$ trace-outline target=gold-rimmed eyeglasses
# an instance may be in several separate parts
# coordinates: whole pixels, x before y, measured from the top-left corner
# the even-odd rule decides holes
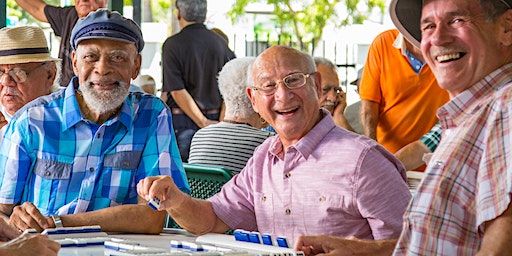
[[[29,71],[19,68],[14,68],[6,72],[2,71],[4,70],[0,70],[0,80],[4,75],[8,75],[11,79],[17,83],[25,83],[30,74],[31,73],[45,65],[48,62],[43,62],[35,68]]]
[[[278,84],[281,81],[288,89],[292,90],[300,88],[306,84],[306,79],[313,75],[317,73],[315,72],[306,74],[302,73],[294,73],[286,76],[280,80],[274,81],[268,81],[259,86],[252,86],[252,89],[258,91],[262,94],[269,96],[274,94],[276,92]]]

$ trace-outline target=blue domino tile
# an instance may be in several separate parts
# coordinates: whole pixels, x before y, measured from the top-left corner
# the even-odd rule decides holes
[[[271,245],[271,246],[273,245],[272,238],[270,234],[263,234],[261,235],[262,243],[266,245]]]
[[[249,242],[254,243],[260,244],[261,242],[260,237],[260,233],[258,232],[250,232],[249,235]]]
[[[289,248],[289,247],[286,237],[280,236],[279,235],[276,239],[277,244],[279,247],[288,248]]]
[[[236,241],[250,242],[249,233],[249,232],[242,230],[238,229],[234,231],[234,236]]]

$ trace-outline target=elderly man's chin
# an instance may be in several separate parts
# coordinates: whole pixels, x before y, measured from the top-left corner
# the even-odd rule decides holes
[[[104,113],[109,112],[116,109],[121,106],[125,99],[129,93],[129,87],[123,82],[118,82],[117,86],[101,86],[95,85],[89,81],[87,81],[80,85],[80,90],[82,93],[83,98],[88,107],[97,113]]]

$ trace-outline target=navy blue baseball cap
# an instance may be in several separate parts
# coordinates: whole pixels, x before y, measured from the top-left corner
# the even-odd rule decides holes
[[[118,12],[105,9],[99,9],[90,13],[85,17],[78,20],[72,31],[70,39],[70,43],[73,50],[76,50],[77,46],[82,40],[93,39],[101,39],[112,40],[130,43],[134,43],[139,53],[143,50],[144,44],[142,33],[139,26],[132,20],[124,17]]]
[[[420,24],[423,2],[423,0],[392,0],[390,4],[390,15],[392,20],[395,25],[405,38],[415,46],[420,48],[421,34]],[[508,6],[508,8],[512,8],[512,0],[500,0],[504,5]]]

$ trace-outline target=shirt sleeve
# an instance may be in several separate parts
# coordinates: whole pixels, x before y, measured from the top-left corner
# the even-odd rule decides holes
[[[442,131],[440,123],[438,121],[432,128],[429,132],[421,137],[420,140],[430,151],[430,152],[434,152],[439,144],[441,139]]]
[[[153,103],[159,104],[153,108],[161,110],[155,122],[152,122],[151,126],[146,128],[150,131],[143,151],[141,163],[139,166],[136,182],[149,176],[166,175],[171,176],[174,182],[179,189],[186,193],[190,193],[190,187],[187,180],[183,165],[176,142],[176,139],[172,123],[172,115],[167,107],[163,106],[164,103],[157,99],[153,99]],[[143,109],[142,111],[151,111],[151,109]]]
[[[170,36],[164,43],[162,47],[162,66],[163,80],[162,91],[167,92],[184,89],[185,87],[185,83],[183,79],[182,68],[181,62],[177,53],[174,48],[179,46],[174,43],[174,38]]]
[[[45,5],[44,12],[47,19],[56,36],[61,36],[64,32],[65,25],[67,21],[66,20],[70,11],[74,10],[74,6],[66,7],[57,7],[49,5]]]
[[[380,79],[382,70],[381,69],[382,58],[381,54],[382,47],[393,47],[391,46],[385,46],[385,41],[381,35],[374,40],[370,46],[367,57],[364,67],[360,83],[359,92],[361,99],[375,102],[380,103],[382,98],[381,89],[381,83]]]
[[[0,148],[0,203],[5,204],[17,204],[21,202],[22,197],[30,168],[32,162],[28,153],[27,146],[27,142],[23,139],[29,139],[30,135],[26,131],[28,130],[23,128],[23,121],[13,119],[8,125],[6,130],[1,138],[2,142]]]
[[[361,216],[367,220],[371,228],[374,240],[398,238],[401,232],[403,219],[403,215],[409,202],[411,196],[403,176],[404,170],[403,165],[392,155],[380,146],[373,146],[360,156],[361,163],[356,176],[357,180],[356,185],[356,197],[357,203]]]
[[[251,158],[244,169],[240,173],[236,175],[222,187],[220,192],[208,199],[212,204],[213,209],[218,218],[219,218],[232,229],[257,230],[257,225],[254,208],[254,195],[251,188],[251,179],[254,171],[254,159]]]
[[[482,140],[482,144],[486,146],[479,150],[484,150],[477,175],[476,186],[476,223],[477,227],[481,227],[485,222],[496,219],[510,206],[512,190],[512,168],[509,163],[512,163],[512,138],[511,134],[512,130],[512,118],[510,115],[512,112],[512,89],[497,104],[489,107],[493,110],[491,110],[489,116],[481,117],[486,121],[485,136]]]

